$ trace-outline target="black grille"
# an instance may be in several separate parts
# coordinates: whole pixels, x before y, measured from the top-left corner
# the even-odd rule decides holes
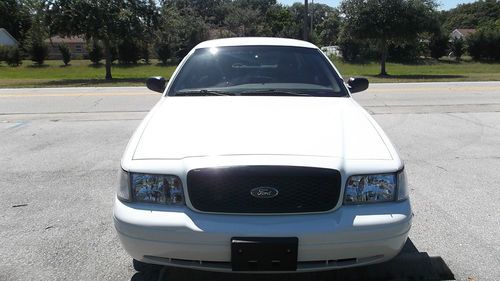
[[[288,213],[321,212],[333,209],[339,200],[341,181],[340,173],[336,170],[320,168],[281,166],[239,166],[235,167],[205,168],[188,171],[187,179],[188,195],[193,206],[198,210],[206,212],[237,213]],[[279,191],[278,195],[272,198],[257,198],[250,194],[252,190],[260,187],[271,188]]]

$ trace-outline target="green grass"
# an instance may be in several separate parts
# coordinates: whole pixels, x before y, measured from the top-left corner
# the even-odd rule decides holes
[[[382,82],[433,82],[440,81],[444,82],[449,81],[500,81],[500,63],[485,63],[466,61],[459,62],[443,60],[438,62],[433,60],[427,60],[417,64],[386,63],[386,70],[390,76],[384,77],[377,76],[380,71],[380,65],[374,62],[363,64],[351,64],[345,63],[337,59],[334,63],[345,79],[352,76],[363,76],[368,78],[370,82],[378,83]]]
[[[15,87],[56,87],[79,86],[134,86],[143,85],[147,77],[160,75],[169,78],[175,69],[175,66],[165,66],[160,64],[155,60],[150,64],[141,64],[129,66],[112,65],[113,81],[104,81],[104,65],[93,66],[88,60],[73,60],[69,66],[63,66],[61,61],[57,60],[46,61],[44,66],[34,66],[31,61],[24,61],[20,67],[12,67],[0,63],[0,88]],[[409,64],[387,63],[387,70],[390,76],[386,77],[377,77],[380,67],[378,63],[348,64],[336,59],[335,63],[339,70],[345,78],[352,76],[365,76],[372,82],[416,82],[439,81],[484,81],[493,80],[500,81],[500,64],[463,61],[462,62],[425,60],[417,64]]]
[[[72,60],[68,66],[64,66],[61,60],[48,60],[41,66],[36,66],[30,61],[23,61],[22,65],[18,67],[11,67],[4,64],[0,64],[0,87],[56,87],[79,86],[120,86],[143,85],[146,79],[151,76],[159,76],[170,77],[176,66],[165,66],[160,64],[155,60],[148,64],[140,64],[128,66],[122,65],[113,65],[112,68],[113,81],[107,81],[104,79],[105,73],[105,68],[103,64],[97,65],[93,65],[87,60]]]

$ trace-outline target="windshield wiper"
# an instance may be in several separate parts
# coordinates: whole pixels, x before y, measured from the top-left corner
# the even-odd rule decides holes
[[[211,90],[203,89],[201,90],[182,90],[175,93],[175,96],[229,96],[234,95],[234,93],[216,90]]]
[[[281,96],[310,96],[309,94],[302,92],[291,91],[283,90],[270,89],[266,90],[248,90],[241,92],[237,93],[243,96],[260,95]]]

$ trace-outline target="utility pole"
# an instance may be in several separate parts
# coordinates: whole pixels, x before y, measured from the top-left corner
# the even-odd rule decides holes
[[[308,22],[308,17],[309,19],[308,12],[308,0],[304,0],[304,7],[303,24],[303,40],[307,41],[309,40],[309,36],[308,27],[309,27]]]
[[[314,0],[311,0],[311,17],[310,28],[310,32],[313,33],[313,29],[314,15]]]

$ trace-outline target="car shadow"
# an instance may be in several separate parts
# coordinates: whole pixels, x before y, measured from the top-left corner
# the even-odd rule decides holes
[[[411,240],[408,239],[399,255],[387,262],[373,265],[352,268],[310,273],[286,274],[246,274],[209,272],[177,268],[165,268],[158,272],[136,273],[131,279],[131,281],[205,281],[213,280],[222,281],[230,280],[247,281],[263,280],[270,281],[286,280],[303,281],[313,280],[336,281],[390,281],[419,280],[424,281],[455,280],[454,275],[445,262],[441,257],[432,257],[424,252],[419,252]]]

